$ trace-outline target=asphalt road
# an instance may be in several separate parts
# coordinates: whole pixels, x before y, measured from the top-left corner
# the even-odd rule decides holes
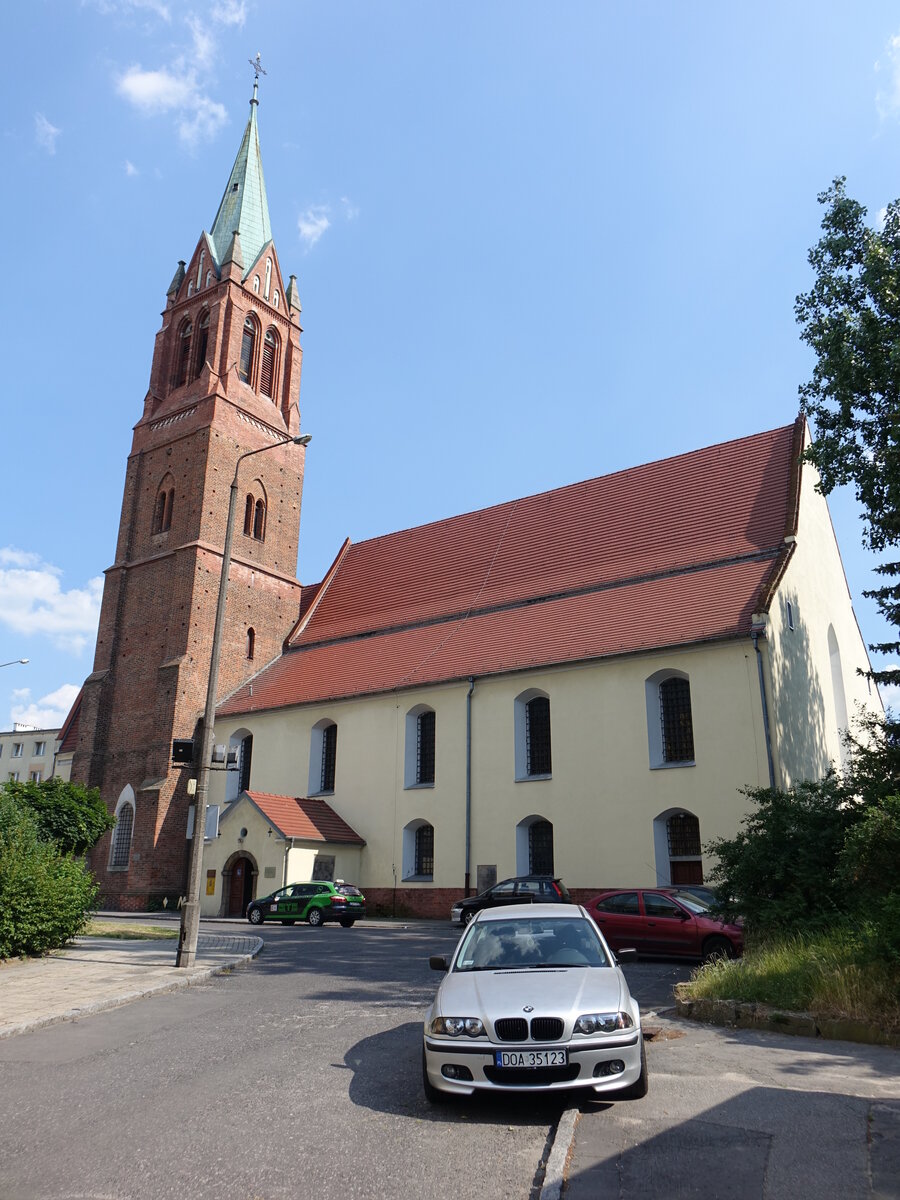
[[[431,1109],[420,1086],[421,1017],[439,979],[427,966],[428,954],[448,952],[458,935],[446,924],[400,926],[367,923],[352,928],[265,927],[266,948],[255,962],[209,983],[0,1042],[0,1200],[156,1200],[173,1197],[273,1200],[417,1197],[462,1200],[534,1197],[543,1179],[542,1164],[558,1120],[569,1130],[575,1116],[564,1100],[508,1096]],[[893,1197],[900,1136],[900,1056],[895,1052],[686,1026],[663,1019],[650,1049],[651,1096],[632,1105],[580,1105],[567,1196],[651,1200],[684,1196],[784,1200],[801,1196]],[[627,967],[628,978],[645,1011],[667,1005],[672,984],[690,968],[660,961]],[[880,1148],[874,1158],[867,1143],[867,1127]]]

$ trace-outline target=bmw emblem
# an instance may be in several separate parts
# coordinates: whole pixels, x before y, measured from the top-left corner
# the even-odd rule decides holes
[[[528,1013],[530,1013],[534,1011],[533,1006],[527,1005],[523,1007],[523,1012]]]

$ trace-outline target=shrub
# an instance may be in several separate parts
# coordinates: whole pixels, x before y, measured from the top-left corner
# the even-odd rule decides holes
[[[116,820],[108,811],[97,788],[89,789],[78,783],[70,782],[55,776],[40,783],[9,781],[3,785],[5,791],[30,810],[36,821],[40,838],[55,842],[61,851],[82,855],[95,844],[102,835],[114,826]]]
[[[87,913],[96,898],[96,885],[84,865],[52,843],[41,840],[35,817],[8,792],[0,791],[0,958],[31,954],[40,954],[63,945],[86,927]]]

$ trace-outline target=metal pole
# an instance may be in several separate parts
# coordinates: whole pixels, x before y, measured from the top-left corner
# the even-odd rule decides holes
[[[199,930],[203,854],[210,766],[213,747],[215,711],[222,636],[223,632],[238,488],[238,471],[243,460],[253,455],[290,444],[308,444],[311,435],[303,435],[246,452],[238,457],[230,491],[228,511],[205,707],[203,717],[195,799],[195,816],[189,870],[187,899],[182,909],[179,942],[176,958],[176,967],[191,967],[195,965]]]

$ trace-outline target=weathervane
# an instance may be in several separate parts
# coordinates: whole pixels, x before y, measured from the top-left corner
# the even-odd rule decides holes
[[[254,60],[253,58],[248,59],[249,64],[253,67],[255,74],[255,85],[257,84],[260,74],[267,75],[267,71],[261,66],[261,56],[258,51]]]

